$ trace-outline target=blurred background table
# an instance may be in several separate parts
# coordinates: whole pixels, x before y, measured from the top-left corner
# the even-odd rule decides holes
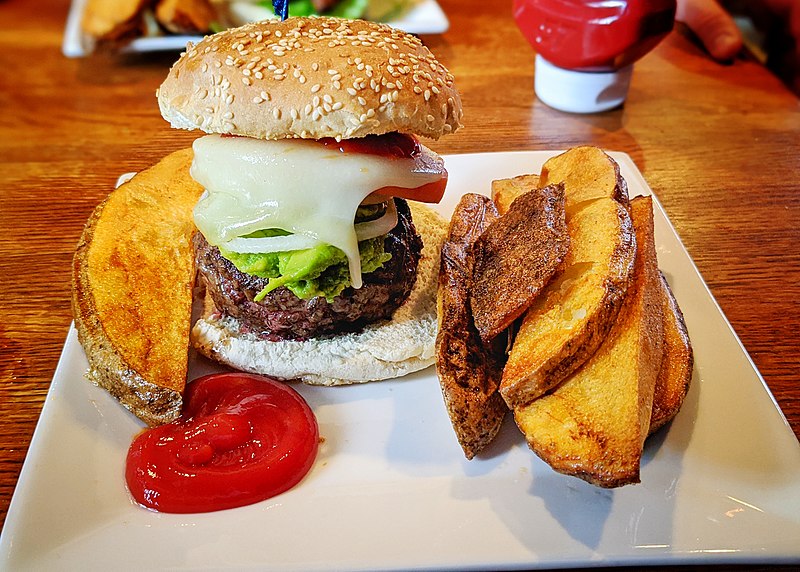
[[[712,62],[685,31],[678,30],[636,66],[628,101],[623,108],[596,115],[571,115],[552,110],[537,100],[533,91],[533,53],[511,20],[511,1],[440,0],[451,21],[448,33],[422,38],[456,76],[463,98],[466,128],[429,146],[441,153],[455,153],[566,148],[581,143],[629,153],[660,200],[707,283],[767,383],[796,435],[800,435],[800,337],[797,333],[800,282],[800,101],[755,61],[743,57],[727,66]],[[177,53],[65,59],[60,50],[68,0],[0,1],[0,105],[3,111],[0,128],[0,309],[0,524],[4,518],[70,323],[70,260],[84,222],[121,173],[141,170],[171,151],[187,146],[196,134],[170,129],[160,116],[154,94]]]

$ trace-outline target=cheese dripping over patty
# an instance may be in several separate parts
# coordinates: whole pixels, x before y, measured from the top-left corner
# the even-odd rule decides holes
[[[230,241],[262,229],[279,229],[339,248],[347,256],[352,286],[358,289],[362,284],[360,258],[354,222],[357,208],[371,192],[386,187],[415,188],[441,179],[441,172],[427,171],[412,159],[343,152],[337,146],[325,146],[316,141],[299,139],[271,140],[215,135],[207,135],[193,142],[194,159],[189,173],[206,190],[194,209],[194,224],[211,245],[224,248]],[[420,144],[423,153],[433,153]]]

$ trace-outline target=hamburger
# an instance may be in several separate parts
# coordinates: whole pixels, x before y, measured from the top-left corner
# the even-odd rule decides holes
[[[208,36],[182,54],[157,92],[161,114],[173,127],[205,132],[194,143],[190,175],[204,190],[192,213],[197,232],[192,241],[200,286],[205,290],[205,308],[192,330],[192,343],[203,354],[241,370],[321,384],[364,382],[399,376],[433,364],[436,329],[435,291],[439,248],[445,233],[445,222],[419,202],[439,202],[448,179],[443,160],[416,137],[436,138],[460,128],[461,103],[451,75],[418,38],[384,25],[364,21],[312,17],[262,21]]]

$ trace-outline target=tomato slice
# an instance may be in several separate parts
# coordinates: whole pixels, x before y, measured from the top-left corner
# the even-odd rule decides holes
[[[278,495],[300,482],[313,465],[319,446],[318,424],[310,407],[294,389],[278,381],[256,375],[240,373],[224,373],[202,377],[187,385],[184,410],[179,420],[145,431],[135,439],[127,454],[126,481],[133,498],[141,505],[161,512],[178,513],[208,512],[251,504]]]
[[[421,202],[432,203],[437,203],[441,201],[447,184],[447,172],[443,170],[443,174],[442,178],[435,182],[426,184],[416,188],[384,187],[373,192],[365,199],[364,203],[369,204],[383,202],[392,197],[397,197]]]
[[[365,137],[338,141],[329,138],[321,139],[320,143],[330,148],[336,148],[343,153],[358,153],[413,160],[412,171],[438,175],[440,179],[414,188],[407,188],[388,186],[376,190],[365,199],[364,204],[372,204],[385,201],[392,197],[398,197],[421,202],[436,203],[441,201],[447,184],[448,174],[444,166],[444,161],[440,156],[423,145],[412,135],[394,132],[381,135],[370,135]]]

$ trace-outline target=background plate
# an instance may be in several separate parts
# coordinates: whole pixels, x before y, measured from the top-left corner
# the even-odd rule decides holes
[[[423,0],[400,18],[385,23],[413,34],[437,34],[444,33],[449,27],[449,21],[441,8],[435,0]],[[82,36],[80,23],[86,0],[73,0],[67,19],[62,45],[62,53],[68,57],[84,57],[92,50]],[[202,38],[199,36],[176,35],[136,38],[121,51],[124,53],[140,53],[160,51],[180,51],[184,49],[188,41],[197,42]]]
[[[314,570],[532,568],[608,564],[798,562],[800,556],[800,445],[688,256],[660,206],[656,203],[656,230],[659,261],[684,312],[695,350],[694,381],[683,408],[674,421],[646,443],[641,484],[606,491],[554,472],[530,452],[510,419],[494,444],[476,460],[465,460],[448,421],[433,367],[400,380],[347,387],[298,387],[317,415],[324,442],[314,468],[299,486],[277,497],[249,507],[201,515],[154,514],[131,503],[123,481],[126,448],[143,426],[104,392],[82,379],[88,363],[71,329],[0,537],[0,568],[15,570],[263,569]],[[451,181],[440,210],[448,214],[462,193],[488,192],[490,179],[536,172],[553,151],[446,156]],[[651,191],[628,156],[614,152],[633,196]],[[193,358],[191,375],[202,374],[209,364]]]

